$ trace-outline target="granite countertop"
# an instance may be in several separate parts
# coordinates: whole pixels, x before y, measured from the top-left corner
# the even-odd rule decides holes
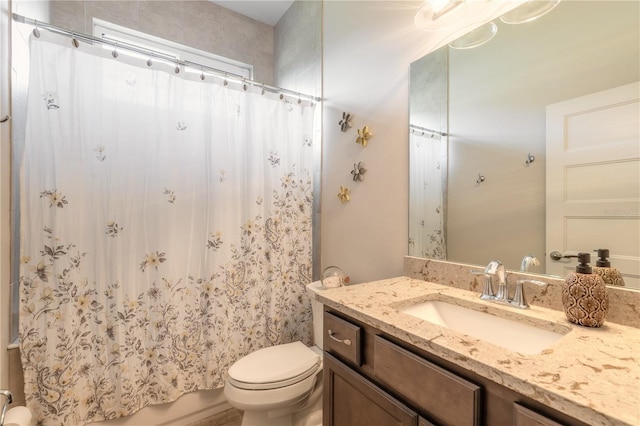
[[[484,377],[591,425],[640,425],[640,329],[607,322],[600,328],[583,327],[570,323],[561,311],[534,306],[529,309],[520,309],[480,300],[478,294],[465,290],[406,277],[383,280],[319,291],[316,297],[323,304]],[[517,318],[523,322],[566,334],[541,352],[531,355],[521,354],[428,322],[398,311],[399,307],[434,299],[443,300],[460,305],[473,305],[498,316]]]

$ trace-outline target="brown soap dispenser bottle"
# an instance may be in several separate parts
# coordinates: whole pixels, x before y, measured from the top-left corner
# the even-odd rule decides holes
[[[601,277],[605,283],[605,285],[620,286],[625,286],[625,282],[619,270],[611,266],[609,259],[610,253],[609,249],[596,249],[598,257],[596,262],[596,266],[593,267],[593,272]]]
[[[575,272],[570,272],[567,276],[562,291],[562,301],[566,317],[569,321],[583,326],[594,327],[600,327],[604,322],[608,309],[609,302],[605,284],[601,277],[593,272],[592,268],[589,264],[590,260],[590,253],[578,253],[578,264]]]

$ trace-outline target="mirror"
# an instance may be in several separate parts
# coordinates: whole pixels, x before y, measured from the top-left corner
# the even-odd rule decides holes
[[[497,35],[489,42],[473,49],[457,50],[445,46],[410,65],[410,125],[414,126],[410,136],[410,206],[409,255],[484,265],[493,259],[500,259],[509,269],[520,270],[524,255],[534,255],[541,265],[530,267],[529,272],[545,274],[548,256],[545,252],[545,142],[545,109],[548,105],[637,81],[640,75],[640,8],[638,2],[616,1],[562,1],[554,10],[536,20],[518,25],[505,24],[496,18]],[[425,146],[438,152],[431,155],[432,164],[424,165]],[[427,176],[423,168],[441,171]],[[428,140],[438,140],[438,149],[429,144]],[[438,133],[448,134],[438,139]]]

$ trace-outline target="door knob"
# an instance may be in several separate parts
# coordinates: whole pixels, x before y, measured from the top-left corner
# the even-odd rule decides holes
[[[564,258],[578,258],[577,254],[566,254],[566,255],[558,251],[552,251],[550,254],[550,258],[555,261],[558,261]]]

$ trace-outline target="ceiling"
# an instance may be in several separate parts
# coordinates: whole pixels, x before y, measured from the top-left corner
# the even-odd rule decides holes
[[[282,16],[288,9],[294,0],[210,0],[212,2],[258,21],[274,26]]]

